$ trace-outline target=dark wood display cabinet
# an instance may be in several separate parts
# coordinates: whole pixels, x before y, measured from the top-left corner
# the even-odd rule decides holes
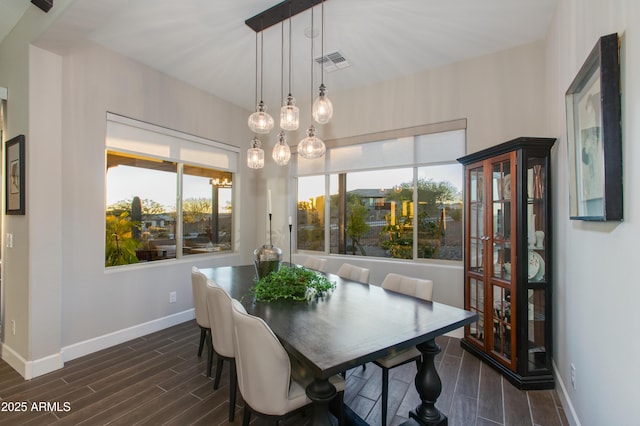
[[[478,314],[479,320],[466,327],[461,346],[498,370],[516,386],[521,389],[549,389],[554,387],[551,361],[552,351],[552,236],[550,154],[556,139],[521,137],[458,159],[465,167],[465,274],[465,308]]]

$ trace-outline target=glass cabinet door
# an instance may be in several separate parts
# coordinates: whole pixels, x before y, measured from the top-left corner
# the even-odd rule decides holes
[[[547,213],[546,175],[545,158],[529,157],[527,167],[527,219],[528,272],[527,309],[527,370],[531,372],[548,368],[545,317],[546,284],[549,260],[546,239],[548,228],[546,221]]]
[[[546,198],[544,193],[546,173],[544,166],[544,158],[529,158],[527,172],[527,225],[528,267],[528,278],[530,282],[544,282],[546,279],[546,267],[547,262],[545,249],[546,243],[545,239],[547,232],[547,225],[545,221],[547,214]]]
[[[469,326],[469,337],[484,343],[485,337],[484,325],[485,311],[484,305],[485,301],[484,271],[486,266],[485,255],[485,243],[486,239],[485,226],[484,168],[480,166],[468,170],[467,180],[468,184],[468,212],[469,218],[468,229],[469,252],[466,261],[468,263],[466,281],[467,297],[466,308],[478,314],[479,320]]]
[[[515,227],[515,216],[513,211],[516,193],[516,179],[513,173],[511,155],[491,163],[491,179],[492,195],[491,199],[492,217],[492,231],[491,235],[492,253],[490,288],[492,315],[492,338],[489,342],[489,347],[492,352],[505,363],[511,366],[515,361],[515,353],[512,349],[515,344],[515,335],[512,331],[512,282],[516,281],[511,277],[515,272],[515,252],[512,248],[512,231]]]

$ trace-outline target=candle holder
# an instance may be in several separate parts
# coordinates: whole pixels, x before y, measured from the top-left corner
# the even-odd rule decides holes
[[[255,258],[254,263],[255,268],[258,279],[260,279],[270,274],[270,273],[278,271],[282,260],[282,253],[281,249],[274,247],[272,243],[272,227],[271,229],[272,214],[269,213],[269,245],[264,245],[254,251]]]
[[[288,226],[289,228],[289,262],[290,266],[293,266],[292,259],[292,225],[290,222]]]

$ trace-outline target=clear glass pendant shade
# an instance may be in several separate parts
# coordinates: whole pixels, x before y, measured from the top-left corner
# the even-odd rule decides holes
[[[312,111],[313,117],[316,122],[320,124],[325,124],[329,122],[332,117],[333,113],[333,108],[332,103],[326,94],[326,87],[322,83],[320,86],[319,96],[315,100],[313,104]]]
[[[252,132],[260,134],[268,134],[274,127],[274,121],[273,117],[266,112],[267,108],[261,100],[257,107],[257,111],[250,115],[248,121],[248,125]]]
[[[326,150],[324,142],[320,138],[316,137],[316,132],[315,128],[312,124],[307,131],[307,137],[301,140],[301,141],[298,145],[298,153],[303,157],[308,159],[312,159],[320,157],[324,155]]]
[[[291,157],[291,153],[290,148],[286,141],[286,136],[283,130],[279,134],[279,138],[278,142],[274,147],[272,154],[272,157],[278,165],[287,165]]]
[[[299,126],[299,108],[295,104],[295,100],[290,93],[287,98],[286,103],[281,109],[280,114],[280,125],[281,129],[288,131],[298,130]]]
[[[261,147],[261,141],[257,138],[253,138],[251,147],[247,151],[247,167],[254,169],[259,169],[264,167],[264,151]]]

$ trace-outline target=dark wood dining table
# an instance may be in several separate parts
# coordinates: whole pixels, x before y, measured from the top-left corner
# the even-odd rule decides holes
[[[379,286],[364,284],[344,279],[332,274],[324,275],[337,286],[329,294],[310,302],[300,302],[285,300],[270,302],[256,302],[250,291],[255,282],[256,274],[254,265],[243,265],[200,269],[205,275],[227,291],[231,297],[239,300],[250,314],[260,317],[268,324],[290,354],[308,366],[315,380],[306,388],[307,395],[313,402],[312,425],[324,425],[333,423],[328,404],[336,394],[336,389],[328,380],[331,376],[411,346],[416,346],[423,354],[422,364],[416,375],[415,383],[421,402],[409,415],[410,419],[406,424],[437,425],[447,425],[447,419],[434,405],[441,392],[442,386],[434,364],[434,357],[441,351],[435,341],[436,337],[477,320],[477,314],[459,308],[435,302],[426,301],[383,289]]]

